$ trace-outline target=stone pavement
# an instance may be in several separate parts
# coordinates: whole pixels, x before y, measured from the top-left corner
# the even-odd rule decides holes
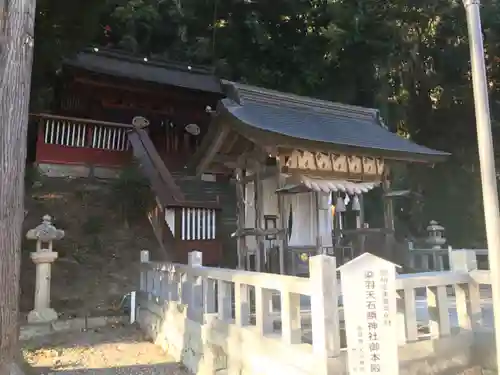
[[[23,352],[26,362],[32,366],[34,375],[190,375],[183,367],[174,361],[158,347],[146,340],[138,328],[134,326],[119,324],[121,325],[108,326],[83,332],[74,332],[58,333],[47,336],[35,338],[23,342]]]

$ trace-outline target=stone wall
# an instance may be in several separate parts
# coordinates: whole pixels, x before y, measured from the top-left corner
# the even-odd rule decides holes
[[[245,328],[239,328],[232,324],[228,324],[219,320],[214,316],[205,316],[205,320],[202,324],[188,317],[186,306],[173,302],[169,302],[163,307],[145,299],[141,299],[137,317],[140,325],[144,332],[157,344],[176,360],[182,362],[194,375],[214,375],[225,371],[229,374],[252,375],[274,375],[278,374],[297,375],[321,375],[325,373],[318,367],[326,363],[313,354],[309,345],[300,345],[288,346],[282,343],[274,337],[260,337],[251,327]]]
[[[306,344],[286,345],[279,340],[280,333],[260,337],[252,326],[241,328],[219,321],[215,314],[205,316],[205,320],[202,324],[188,317],[186,306],[175,302],[167,302],[164,308],[146,297],[139,298],[138,320],[143,331],[157,344],[177,360],[181,362],[195,375],[212,375],[223,373],[245,375],[274,375],[278,374],[297,375],[314,375],[325,374],[322,364],[326,362],[312,353],[311,346]],[[494,368],[495,357],[493,333],[489,332],[476,333],[464,332],[450,337],[405,344],[399,348],[400,366],[400,375],[456,375],[480,366],[488,370]],[[346,367],[347,354],[343,351],[338,358],[329,358],[326,375],[348,375]]]
[[[120,173],[120,168],[102,167],[87,165],[54,164],[42,163],[36,164],[39,173],[48,177],[61,178],[87,178],[110,179],[118,177]]]

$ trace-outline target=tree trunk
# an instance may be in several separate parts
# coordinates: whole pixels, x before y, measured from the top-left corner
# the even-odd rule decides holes
[[[19,350],[18,346],[19,330],[18,326],[19,310],[20,249],[21,247],[22,225],[24,218],[24,176],[26,157],[26,143],[33,49],[34,42],[33,37],[36,0],[0,0],[0,374],[19,374],[19,369],[15,364]]]

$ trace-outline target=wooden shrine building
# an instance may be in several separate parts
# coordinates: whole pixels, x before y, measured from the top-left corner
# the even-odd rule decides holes
[[[247,269],[294,274],[306,273],[308,256],[319,252],[334,254],[342,260],[345,248],[351,248],[351,257],[367,250],[372,235],[382,235],[384,239],[373,252],[386,257],[393,256],[387,249],[394,237],[394,224],[391,198],[384,198],[384,228],[369,228],[363,221],[363,196],[374,189],[382,189],[387,193],[390,188],[390,169],[394,162],[436,163],[443,160],[448,154],[420,146],[387,130],[377,110],[345,105],[282,93],[232,82],[224,82],[226,98],[220,100],[208,131],[192,161],[192,166],[198,175],[214,169],[226,169],[235,176],[237,200],[237,229],[232,236],[237,239],[238,267]],[[350,211],[356,211],[355,228],[344,228],[344,217]]]
[[[188,251],[201,250],[206,265],[231,265],[229,259],[238,252],[238,267],[296,274],[304,273],[309,255],[321,252],[334,254],[341,262],[366,250],[393,259],[394,225],[390,187],[390,169],[394,162],[434,163],[444,159],[448,154],[419,146],[388,131],[376,110],[344,105],[287,94],[220,80],[208,68],[168,61],[159,61],[107,50],[90,49],[64,62],[59,76],[54,104],[48,113],[31,114],[31,121],[37,126],[36,165],[45,175],[103,178],[115,177],[122,168],[137,159],[142,173],[148,180],[156,200],[155,206],[146,208],[157,239],[173,261],[186,262]],[[368,226],[364,213],[364,197],[378,190],[384,190],[384,225],[380,228]],[[236,190],[230,180],[233,176],[236,181]]]
[[[214,108],[223,96],[219,79],[207,68],[169,62],[159,62],[111,51],[96,50],[83,51],[73,58],[64,61],[57,85],[56,98],[52,111],[59,116],[132,125],[134,118],[146,119],[151,140],[165,163],[173,170],[183,169],[185,159],[195,151],[210,122],[209,108]],[[41,135],[38,140],[36,161],[40,165],[80,165],[84,162],[90,166],[113,167],[122,165],[126,156],[121,152],[128,146],[122,131],[111,132],[112,126],[95,129],[84,121],[75,128],[67,122],[63,124],[55,117],[38,130]]]
[[[224,96],[220,80],[208,68],[168,61],[158,61],[109,50],[89,49],[63,62],[57,85],[54,104],[48,113],[31,114],[31,124],[38,128],[35,163],[43,174],[56,177],[64,176],[106,178],[116,176],[122,167],[131,163],[134,157],[149,181],[158,206],[146,209],[159,242],[172,260],[186,262],[188,251],[201,250],[206,264],[220,265],[225,252],[233,251],[229,234],[234,231],[234,189],[230,189],[227,177],[216,173],[205,174],[202,179],[197,179],[186,172],[185,166],[188,158],[196,151],[208,129],[211,118],[210,112]]]

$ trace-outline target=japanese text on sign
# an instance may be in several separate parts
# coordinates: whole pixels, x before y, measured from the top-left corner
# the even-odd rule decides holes
[[[348,372],[352,374],[366,375],[385,374],[397,375],[399,371],[398,350],[398,337],[395,324],[396,310],[396,265],[369,253],[366,253],[340,267],[347,344],[348,348]]]
[[[389,274],[387,270],[381,270],[380,273],[380,281],[381,289],[383,304],[383,322],[385,326],[390,326],[391,322],[389,314],[389,303],[388,282],[388,278]]]
[[[376,285],[376,274],[372,271],[365,271],[365,284],[366,306],[367,315],[366,317],[368,332],[369,363],[370,373],[381,373],[380,358],[380,352],[379,354],[380,347],[378,331],[378,319],[377,315],[376,292],[377,292]]]

